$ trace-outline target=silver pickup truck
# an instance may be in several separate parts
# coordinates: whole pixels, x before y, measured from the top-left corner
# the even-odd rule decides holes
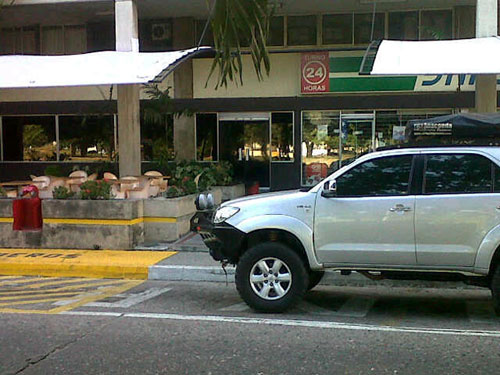
[[[432,280],[460,280],[472,284],[491,288],[496,313],[500,315],[500,147],[448,147],[444,148],[408,148],[371,153],[342,168],[311,189],[298,191],[264,194],[226,202],[215,211],[199,211],[193,219],[193,225],[201,234],[214,260],[236,264],[236,286],[243,300],[255,310],[265,312],[282,312],[298,302],[308,290],[318,284],[325,270],[339,270],[346,275],[354,271],[375,279]]]

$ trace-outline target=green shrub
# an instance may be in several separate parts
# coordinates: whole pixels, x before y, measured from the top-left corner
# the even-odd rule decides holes
[[[7,195],[5,190],[4,188],[0,186],[0,197],[6,197],[6,195]]]
[[[88,200],[108,200],[112,198],[111,191],[111,184],[105,181],[87,181],[80,185],[80,198]]]
[[[54,188],[53,193],[53,198],[56,199],[68,199],[74,196],[74,192],[71,192],[67,187],[63,186],[58,186]]]

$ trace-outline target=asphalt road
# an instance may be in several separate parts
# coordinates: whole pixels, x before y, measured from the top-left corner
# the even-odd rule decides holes
[[[67,280],[49,281],[49,286],[36,286],[47,283],[47,279],[28,279],[18,285],[15,278],[5,285],[0,284],[0,374],[322,374],[498,374],[500,366],[500,318],[493,316],[488,290],[427,290],[379,287],[349,288],[320,286],[308,295],[306,301],[289,313],[276,315],[255,314],[242,304],[232,284],[212,283],[148,282],[131,284],[121,281],[108,286],[104,280],[85,281],[81,288],[77,281],[67,284]]]

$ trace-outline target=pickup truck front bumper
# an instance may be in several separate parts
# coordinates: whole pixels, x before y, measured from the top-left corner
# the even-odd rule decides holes
[[[210,254],[214,260],[234,264],[236,264],[241,253],[241,250],[246,240],[246,234],[234,227],[226,223],[214,224],[213,221],[214,211],[198,211],[191,220],[191,230],[200,234],[205,244],[209,249]]]

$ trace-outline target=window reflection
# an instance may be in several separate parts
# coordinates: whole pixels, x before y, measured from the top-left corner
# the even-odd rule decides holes
[[[172,115],[161,115],[154,118],[144,117],[141,122],[141,156],[143,161],[156,161],[164,159],[169,159],[173,158],[174,151],[173,142],[173,119]]]
[[[55,161],[57,157],[56,152],[57,152],[55,131],[55,118],[52,116],[26,116],[22,117],[3,117],[4,160],[9,161]]]
[[[288,41],[288,45],[292,46],[305,45],[317,45],[317,16],[289,16],[287,19]]]
[[[390,157],[371,160],[353,168],[337,179],[337,192],[338,196],[346,197],[367,196],[397,196],[409,194],[409,183],[412,160],[412,156],[402,156],[400,157]]]
[[[311,186],[317,183],[327,176],[329,172],[338,164],[339,156],[339,112],[328,111],[322,112],[303,112],[302,131],[302,184],[306,186]]]
[[[419,13],[416,11],[412,12],[393,12],[389,13],[389,39],[400,40],[418,40],[419,38],[418,32],[419,20]]]
[[[196,136],[197,158],[198,161],[218,161],[217,135],[217,114],[196,114]]]
[[[60,155],[60,160],[83,161],[87,162],[96,161],[110,161],[115,159],[116,155],[115,149],[114,126],[113,115],[87,115],[85,116],[59,116],[59,123]]]
[[[294,138],[293,113],[272,113],[272,120],[271,133],[272,137],[271,144],[272,161],[294,161],[294,149],[293,142]]]

